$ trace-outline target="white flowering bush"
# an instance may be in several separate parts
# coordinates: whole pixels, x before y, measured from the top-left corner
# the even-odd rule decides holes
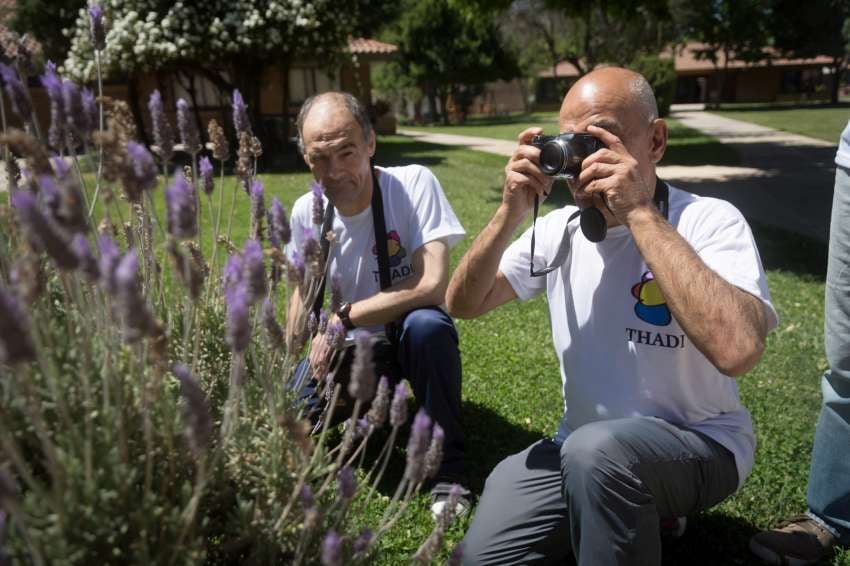
[[[256,169],[263,148],[253,134],[242,97],[234,92],[233,119],[240,143],[233,153],[219,124],[209,123],[209,144],[203,146],[186,101],[177,101],[177,128],[168,123],[158,91],[148,101],[156,144],[150,150],[134,140],[135,128],[126,105],[81,88],[49,64],[40,78],[52,102],[50,131],[40,132],[15,59],[0,65],[4,92],[25,128],[7,129],[3,113],[2,153],[8,177],[8,205],[0,205],[0,561],[30,563],[319,563],[333,565],[372,561],[381,537],[394,525],[419,487],[440,465],[443,434],[422,411],[412,421],[405,472],[379,523],[368,527],[350,525],[351,508],[368,504],[383,475],[400,427],[407,421],[406,389],[375,377],[370,335],[359,334],[348,392],[357,400],[339,435],[326,424],[314,430],[285,385],[312,332],[327,332],[341,347],[343,328],[327,324],[327,316],[300,314],[292,321],[282,309],[293,292],[311,305],[325,277],[318,224],[290,261],[282,251],[291,236],[285,209],[275,197],[268,206]],[[120,58],[130,45],[122,31],[105,31],[102,9],[92,6],[85,26],[94,50]],[[242,31],[269,25],[266,20],[283,17],[274,10],[297,10],[308,27],[312,11],[294,1],[262,13],[251,11],[252,2],[239,3],[241,25],[231,19],[215,24]],[[251,236],[243,242],[231,242],[230,231],[236,197],[251,201]],[[439,549],[454,506],[450,501],[432,533],[412,558],[427,563]],[[190,8],[179,2],[173,6],[175,19],[132,31],[164,39]],[[390,432],[377,460],[355,472],[375,431],[386,426]],[[331,422],[342,386],[329,376],[320,383],[327,405],[320,422]],[[223,169],[234,160],[238,188],[225,203]],[[194,48],[156,39],[147,55]],[[93,156],[93,169],[84,171],[78,152]],[[149,16],[127,12],[125,22],[149,22]],[[230,255],[223,266],[216,263],[220,247]],[[322,206],[320,187],[315,187],[316,207]],[[176,168],[177,157],[190,165]]]

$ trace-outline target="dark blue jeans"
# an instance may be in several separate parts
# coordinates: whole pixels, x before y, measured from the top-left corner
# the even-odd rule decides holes
[[[398,335],[392,346],[383,342],[374,350],[377,375],[385,375],[395,384],[405,377],[411,383],[415,399],[444,430],[444,455],[438,478],[461,482],[464,471],[464,445],[461,415],[461,364],[458,343],[458,334],[451,318],[441,309],[432,307],[412,310],[398,322]],[[307,379],[308,383],[297,385],[301,392],[298,396],[309,405],[315,398],[315,382]],[[307,359],[301,361],[294,375],[307,375]]]

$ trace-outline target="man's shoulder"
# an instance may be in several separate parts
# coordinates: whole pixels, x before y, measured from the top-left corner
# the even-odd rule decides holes
[[[424,181],[430,182],[437,179],[427,167],[417,164],[409,164],[411,165],[384,167],[379,167],[380,171],[390,179],[390,182],[395,182],[407,189],[414,188]]]
[[[306,215],[312,215],[312,209],[313,197],[312,192],[307,192],[296,199],[292,206],[292,215],[295,219],[303,217]]]
[[[697,195],[670,185],[670,213],[683,221],[699,222],[706,221],[720,221],[724,219],[742,219],[743,217],[739,210],[731,203],[723,199]]]

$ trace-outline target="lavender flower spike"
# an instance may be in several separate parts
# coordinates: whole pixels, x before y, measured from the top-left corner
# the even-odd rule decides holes
[[[323,201],[324,189],[320,182],[313,182],[310,186],[313,198],[312,203],[312,223],[320,226],[323,224],[324,216],[324,199]]]
[[[461,566],[463,557],[464,546],[464,542],[461,541],[456,544],[451,553],[447,563],[448,566]]]
[[[56,74],[56,66],[49,60],[45,67],[45,73],[41,77],[41,83],[48,95],[50,106],[51,123],[48,132],[48,141],[51,146],[57,149],[64,147],[65,143],[66,124],[65,107],[65,100],[62,79]]]
[[[28,240],[36,249],[44,249],[53,259],[59,268],[65,270],[72,270],[76,268],[78,263],[77,259],[69,247],[64,235],[57,231],[37,207],[35,196],[27,191],[19,190],[11,195],[11,202],[16,211]]]
[[[248,299],[252,305],[262,299],[266,293],[266,281],[262,248],[256,240],[250,239],[245,242],[242,253],[243,273],[243,279],[247,285]]]
[[[354,557],[357,558],[364,556],[368,551],[371,546],[374,539],[374,533],[368,528],[364,528],[356,540],[354,541],[353,546]]]
[[[196,123],[186,100],[180,97],[177,102],[177,119],[181,142],[186,152],[195,155],[201,150],[200,136]]]
[[[204,156],[199,160],[199,169],[203,190],[208,196],[211,195],[214,189],[213,166],[208,157]]]
[[[148,107],[151,117],[154,142],[158,149],[158,154],[164,163],[168,163],[173,156],[174,142],[173,132],[164,111],[161,94],[158,90],[154,90],[149,97]]]
[[[122,321],[125,340],[130,343],[134,342],[143,337],[156,335],[157,327],[155,322],[142,295],[138,277],[138,257],[135,250],[129,250],[116,266],[114,274],[116,289],[116,309]]]
[[[430,443],[431,429],[431,420],[423,408],[417,412],[413,422],[407,447],[407,460],[405,474],[412,484],[416,485],[424,478],[425,474],[424,457]]]
[[[227,313],[225,325],[225,338],[228,345],[234,352],[242,352],[249,346],[251,335],[250,336],[249,303],[246,287],[244,283],[239,283],[233,290],[226,295]]]
[[[0,286],[0,312],[5,313],[0,319],[0,363],[10,365],[29,361],[35,358],[35,349],[29,334],[29,321],[16,296],[7,288]]]
[[[263,323],[266,333],[267,338],[272,348],[279,348],[284,342],[284,336],[283,331],[280,325],[277,321],[275,311],[275,304],[271,299],[266,298],[263,304],[262,313]]]
[[[101,236],[98,241],[98,247],[100,254],[100,259],[98,264],[100,276],[100,286],[110,295],[114,295],[117,291],[117,287],[115,279],[115,270],[120,260],[120,251],[112,239],[107,236]]]
[[[263,241],[263,222],[265,214],[264,195],[264,187],[262,182],[258,179],[254,179],[251,183],[250,189],[252,228],[252,238],[259,241]]]
[[[382,376],[379,380],[376,393],[366,417],[371,425],[376,428],[380,428],[385,423],[387,416],[387,411],[389,404],[389,382],[387,376]]]
[[[190,239],[197,235],[197,216],[195,195],[191,186],[182,174],[178,172],[175,176],[173,182],[165,191],[167,210],[167,226],[169,234],[178,239]]]
[[[67,131],[76,133],[81,136],[84,131],[84,124],[85,120],[84,116],[82,100],[79,88],[74,82],[65,78],[62,82],[62,94],[64,111]]]
[[[100,273],[97,262],[92,253],[87,239],[83,234],[77,233],[72,240],[71,245],[71,250],[77,258],[79,264],[79,268],[87,277],[90,281],[97,281]]]
[[[84,133],[91,133],[99,128],[99,111],[95,95],[89,88],[83,88],[81,92],[82,115],[80,119]]]
[[[403,381],[400,381],[395,388],[390,410],[390,422],[391,426],[396,427],[403,425],[407,419],[407,389]]]
[[[376,378],[373,357],[373,338],[369,332],[365,331],[361,331],[356,334],[355,339],[356,344],[355,357],[352,365],[351,374],[351,378],[348,387],[349,394],[355,399],[365,402],[370,401],[374,395]]]
[[[327,532],[327,534],[322,543],[321,562],[323,566],[341,566],[342,562],[342,541],[338,534],[332,529]]]
[[[191,373],[188,367],[179,363],[172,366],[172,372],[181,383],[181,396],[183,400],[183,417],[186,427],[186,434],[191,452],[196,459],[201,457],[209,445],[213,432],[213,423],[207,397],[197,380]]]
[[[291,238],[291,231],[286,211],[278,198],[274,197],[272,200],[271,211],[269,214],[269,238],[272,245],[279,248],[288,244]]]
[[[425,455],[425,476],[432,479],[436,474],[442,462],[443,454],[444,432],[441,426],[435,422],[433,428],[431,442],[429,447]]]
[[[129,201],[138,203],[141,199],[142,193],[153,189],[157,186],[157,168],[152,155],[142,144],[134,141],[129,141],[126,146],[129,163],[122,176],[122,184]]]
[[[251,129],[250,122],[248,118],[247,109],[243,98],[239,90],[234,90],[232,98],[233,118],[234,126],[237,132],[237,139],[242,132],[244,132],[251,134]]]
[[[6,64],[0,63],[0,73],[8,96],[11,102],[13,111],[26,123],[30,122],[32,118],[32,107],[27,94],[26,88],[21,81],[14,69]]]
[[[350,466],[346,465],[340,471],[337,478],[339,495],[343,502],[349,502],[353,497],[356,490],[356,478],[353,470]]]
[[[93,4],[89,6],[88,11],[90,19],[91,30],[90,31],[92,42],[95,50],[100,51],[104,51],[106,44],[106,34],[103,19],[103,10],[101,6],[97,4]]]

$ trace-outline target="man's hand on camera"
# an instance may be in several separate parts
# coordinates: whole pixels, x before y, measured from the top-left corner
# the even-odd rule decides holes
[[[509,161],[505,169],[506,176],[503,191],[503,204],[507,209],[512,217],[518,219],[522,218],[533,205],[535,195],[539,196],[541,200],[548,196],[552,186],[553,178],[546,175],[539,169],[539,158],[540,150],[530,144],[534,135],[543,134],[543,129],[534,127],[524,130],[518,137],[519,145]]]
[[[582,164],[582,170],[578,179],[580,187],[589,194],[598,194],[604,201],[611,213],[622,223],[628,226],[631,214],[652,204],[653,190],[641,176],[638,162],[627,150],[621,140],[614,134],[600,127],[588,126],[588,132],[598,138],[606,147],[597,151],[585,159]]]

